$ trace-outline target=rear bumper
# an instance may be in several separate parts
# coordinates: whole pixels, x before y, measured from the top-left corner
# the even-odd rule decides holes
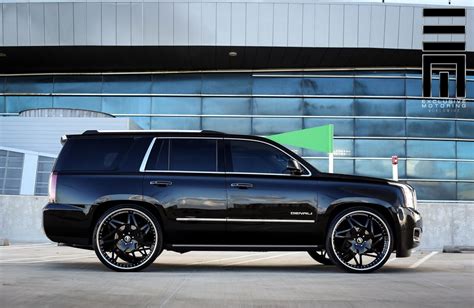
[[[53,203],[48,203],[43,209],[43,228],[46,235],[51,241],[65,244],[86,246],[90,245],[91,231],[91,224],[89,212],[89,208],[82,206]]]
[[[416,210],[409,208],[399,208],[398,212],[398,216],[400,227],[397,244],[397,257],[406,257],[410,256],[412,249],[420,245],[423,229],[423,223],[421,215]]]

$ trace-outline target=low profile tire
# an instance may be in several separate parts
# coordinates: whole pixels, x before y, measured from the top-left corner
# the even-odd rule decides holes
[[[326,247],[330,257],[339,268],[345,271],[355,273],[367,273],[377,270],[385,264],[393,250],[394,240],[393,233],[389,224],[381,214],[371,208],[363,207],[354,207],[343,211],[334,218],[330,224],[326,241]]]
[[[316,261],[324,265],[332,265],[334,264],[329,257],[325,248],[320,250],[314,250],[308,251],[308,254]]]
[[[93,235],[93,247],[98,258],[107,267],[116,271],[139,271],[150,265],[162,251],[163,239],[161,228],[159,223],[155,216],[143,207],[135,206],[119,205],[111,208],[104,213],[99,219],[96,224]]]

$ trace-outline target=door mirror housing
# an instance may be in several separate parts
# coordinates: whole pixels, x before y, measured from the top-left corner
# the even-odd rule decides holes
[[[301,175],[303,172],[300,165],[298,161],[294,159],[290,159],[288,162],[287,166],[287,170],[293,175]]]

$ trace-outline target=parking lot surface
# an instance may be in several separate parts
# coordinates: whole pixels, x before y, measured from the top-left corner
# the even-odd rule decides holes
[[[393,256],[380,271],[370,274],[349,274],[341,272],[333,266],[324,266],[317,263],[304,252],[192,252],[181,254],[165,251],[147,270],[136,273],[118,273],[109,270],[99,262],[93,251],[83,250],[51,244],[26,244],[0,247],[0,307],[195,307],[285,307],[289,306],[308,307],[474,307],[474,253],[445,254],[430,251],[416,252],[409,258],[398,259]]]

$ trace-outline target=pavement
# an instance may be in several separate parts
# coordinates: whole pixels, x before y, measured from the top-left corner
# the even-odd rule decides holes
[[[184,254],[164,251],[150,267],[139,273],[119,273],[109,270],[99,262],[93,251],[84,250],[50,244],[24,244],[0,247],[0,308],[19,307],[384,307],[474,307],[474,253],[444,253],[433,251],[416,252],[409,258],[395,258],[393,254],[387,264],[378,272],[370,274],[348,274],[340,271],[334,266],[324,266],[317,263],[304,252],[191,252]]]

